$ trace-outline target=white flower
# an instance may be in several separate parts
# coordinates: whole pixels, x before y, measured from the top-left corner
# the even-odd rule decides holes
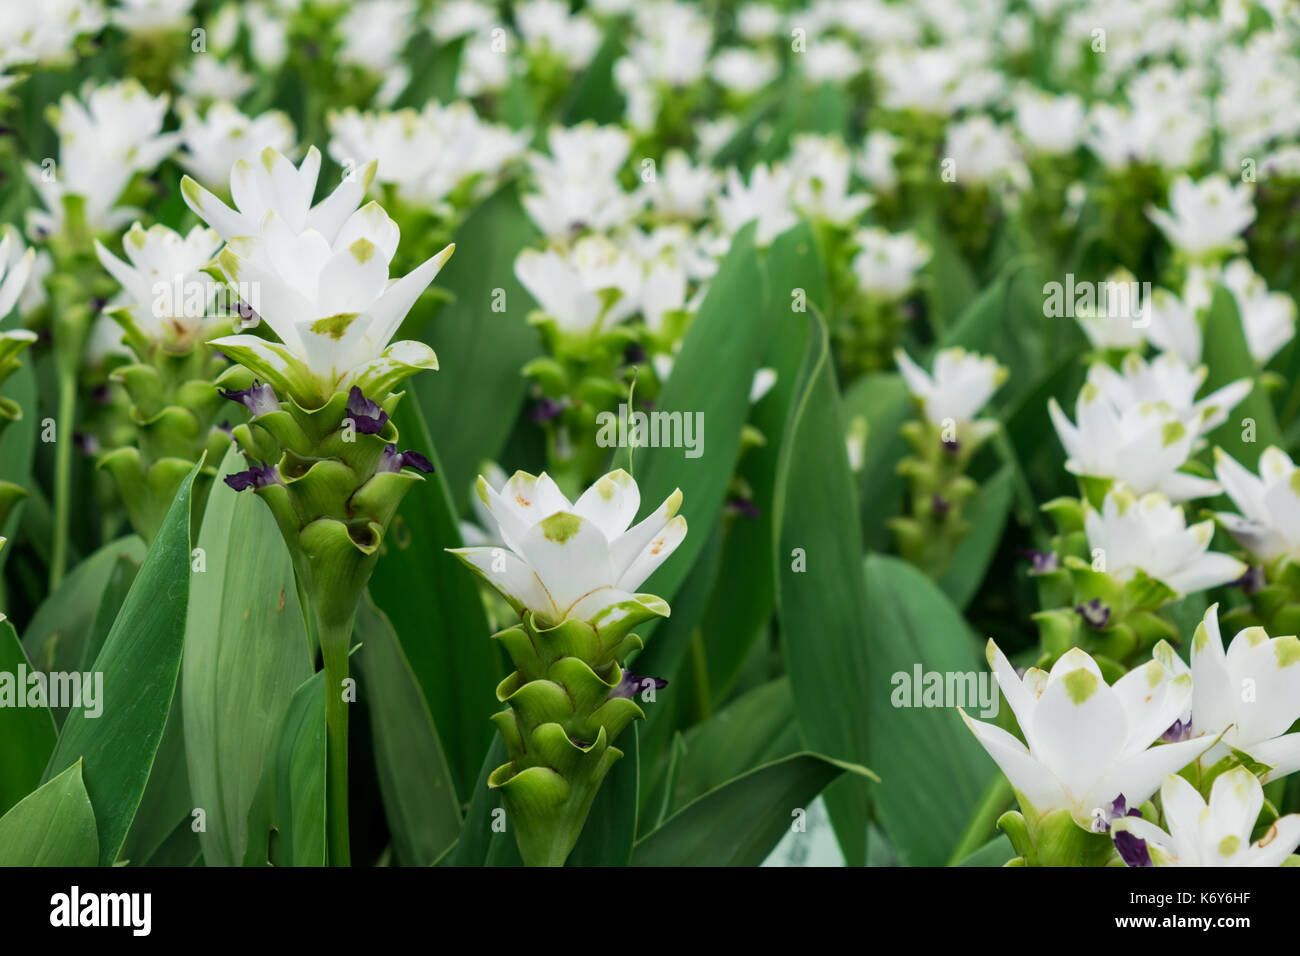
[[[228,241],[218,260],[229,282],[251,284],[260,296],[260,315],[280,338],[281,345],[248,334],[216,339],[212,345],[263,376],[279,393],[295,395],[301,403],[323,402],[353,384],[381,395],[419,369],[438,367],[433,351],[421,342],[403,341],[388,345],[409,310],[455,248],[450,245],[404,277],[390,283],[388,271],[400,238],[397,225],[376,202],[357,208],[374,174],[374,162],[348,175],[328,197],[311,207],[321,163],[320,152],[311,146],[300,168],[269,147],[255,162],[237,161],[231,172],[231,191],[237,212],[188,177],[181,182],[185,203]]]
[[[1054,398],[1049,401],[1049,413],[1067,456],[1066,469],[1075,475],[1114,479],[1125,484],[1137,495],[1160,491],[1175,502],[1219,494],[1218,483],[1178,471],[1191,454],[1195,436],[1168,406],[1147,402],[1120,408],[1095,384],[1085,382],[1076,405],[1076,423],[1071,423]]]
[[[1297,307],[1295,301],[1285,293],[1269,291],[1263,278],[1256,274],[1246,258],[1238,258],[1229,263],[1223,270],[1221,280],[1234,296],[1249,349],[1256,362],[1263,366],[1285,345],[1295,336]]]
[[[1208,610],[1193,636],[1190,671],[1195,691],[1192,698],[1191,729],[1197,739],[1215,744],[1201,757],[1201,765],[1208,768],[1235,748],[1272,768],[1262,776],[1265,782],[1300,770],[1300,733],[1286,733],[1300,715],[1300,643],[1295,636],[1271,637],[1260,627],[1247,627],[1236,634],[1225,653],[1215,603]]]
[[[1213,258],[1240,246],[1239,234],[1256,219],[1251,188],[1246,182],[1233,186],[1223,174],[1214,174],[1196,183],[1185,174],[1174,181],[1170,194],[1170,212],[1149,207],[1146,214],[1162,231],[1171,245],[1193,259]]]
[[[498,493],[481,477],[476,491],[495,519],[506,548],[465,548],[452,551],[498,590],[521,615],[530,612],[545,628],[571,618],[596,624],[623,618],[628,614],[667,616],[667,604],[653,595],[634,592],[686,537],[686,519],[677,514],[683,496],[678,489],[641,523],[631,526],[641,503],[636,481],[620,469],[603,476],[572,504],[546,474],[535,477],[518,471]]]
[[[929,375],[901,349],[895,351],[895,360],[909,390],[921,406],[927,421],[944,428],[949,422],[961,429],[974,427],[975,438],[982,438],[997,427],[997,423],[991,420],[977,421],[976,417],[1007,377],[1007,369],[999,365],[995,358],[967,352],[961,348],[950,348],[937,351],[934,360],[934,375]]]
[[[1122,857],[1131,866],[1226,867],[1238,866],[1279,867],[1300,843],[1300,814],[1289,814],[1276,820],[1260,840],[1252,845],[1250,837],[1265,801],[1260,781],[1245,767],[1237,767],[1218,776],[1212,784],[1208,804],[1192,784],[1178,775],[1168,775],[1161,788],[1161,805],[1168,833],[1151,821],[1127,816],[1112,823],[1112,834]],[[1124,840],[1123,833],[1145,843],[1145,847]]]
[[[668,152],[654,179],[640,187],[654,214],[666,219],[700,219],[707,215],[709,199],[717,190],[721,181],[720,175],[706,164],[693,166],[686,152],[677,148]]]
[[[979,115],[951,124],[948,129],[944,149],[945,158],[954,159],[957,182],[986,183],[1023,178],[1020,172],[1022,165],[1017,147],[1010,133],[987,116]]]
[[[53,258],[47,249],[29,249],[25,244],[20,232],[15,226],[8,224],[0,228],[0,247],[7,251],[0,258],[0,275],[18,276],[21,270],[26,270],[25,282],[12,279],[19,291],[16,305],[19,316],[27,316],[43,306],[49,298],[44,286],[45,277],[53,271]],[[4,318],[5,312],[0,310],[0,318]]]
[[[649,0],[637,5],[635,17],[636,31],[628,42],[628,62],[632,68],[624,67],[622,72],[634,85],[639,82],[681,89],[696,82],[704,76],[713,39],[712,22],[693,5],[669,0]]]
[[[269,4],[250,3],[243,7],[244,16],[247,24],[253,58],[260,68],[269,71],[277,70],[285,60],[288,50],[288,33],[287,10],[282,13],[271,9]]]
[[[807,77],[812,83],[846,83],[863,72],[864,64],[861,56],[851,45],[837,37],[822,37],[810,42],[808,53],[797,58]]]
[[[775,238],[795,225],[799,220],[791,205],[793,174],[787,167],[779,165],[770,166],[760,163],[751,169],[748,186],[743,180],[738,170],[733,167],[727,170],[725,190],[714,198],[721,223],[727,233],[734,235],[750,222],[757,220],[756,243],[761,246],[769,245]]]
[[[813,219],[844,226],[853,222],[873,204],[873,198],[864,194],[850,194],[851,157],[847,148],[837,137],[804,134],[795,137],[790,165],[794,178],[792,201],[796,208]]]
[[[249,73],[233,62],[222,60],[215,56],[202,55],[189,58],[188,68],[174,70],[173,79],[189,99],[201,102],[223,99],[230,101],[238,100],[254,86],[255,81]]]
[[[1018,131],[1031,150],[1039,154],[1051,156],[1071,153],[1079,146],[1085,126],[1084,108],[1081,100],[1073,94],[1054,96],[1030,89],[1019,91],[1015,99],[1015,123]]]
[[[1113,488],[1106,494],[1100,512],[1088,506],[1085,515],[1085,528],[1090,548],[1105,555],[1105,572],[1120,582],[1129,582],[1139,571],[1165,584],[1180,596],[1216,587],[1238,579],[1246,572],[1247,566],[1235,558],[1208,550],[1215,530],[1212,518],[1188,527],[1181,507],[1173,505],[1165,495],[1147,494],[1138,499],[1126,488]]]
[[[754,2],[745,4],[737,10],[736,21],[737,30],[744,39],[752,43],[770,38],[782,31],[786,13],[774,5]]]
[[[415,31],[415,3],[411,0],[369,0],[350,7],[338,25],[338,33],[342,40],[337,59],[342,63],[358,66],[377,76],[385,76],[399,60],[407,43]]]
[[[1229,414],[1251,391],[1254,383],[1249,379],[1242,379],[1224,386],[1199,400],[1194,397],[1208,375],[1208,369],[1204,364],[1191,369],[1178,355],[1167,353],[1159,354],[1149,362],[1135,352],[1129,352],[1121,361],[1119,371],[1102,362],[1092,363],[1087,374],[1087,381],[1099,387],[1115,407],[1124,408],[1144,403],[1164,405],[1197,436],[1205,435],[1224,422]]]
[[[726,91],[743,96],[749,96],[766,87],[776,76],[779,71],[779,63],[771,52],[737,48],[729,48],[718,51],[710,66],[710,74],[714,81]]]
[[[528,52],[554,55],[573,71],[585,67],[594,55],[601,42],[601,31],[588,17],[570,12],[568,4],[562,0],[528,0],[514,7],[515,21]]]
[[[1045,814],[1056,809],[1068,810],[1077,824],[1090,829],[1096,809],[1109,807],[1121,795],[1131,807],[1143,803],[1165,777],[1195,760],[1207,743],[1193,740],[1151,747],[1181,714],[1193,690],[1190,676],[1164,679],[1164,667],[1155,659],[1133,670],[1111,686],[1106,684],[1094,659],[1076,647],[1062,655],[1048,673],[1031,666],[1021,679],[1005,656],[990,639],[986,653],[999,686],[1016,716],[1025,743],[993,724],[973,720],[962,712],[963,719],[1014,787],[1026,816]]]
[[[377,183],[394,185],[400,198],[411,203],[441,209],[455,190],[470,187],[467,199],[482,198],[494,188],[507,164],[523,156],[530,138],[528,130],[519,132],[481,121],[469,103],[461,101],[444,106],[432,101],[420,113],[408,108],[395,112],[360,112],[352,108],[328,116],[332,136],[329,146],[330,155],[342,165],[355,167],[363,156],[378,159]]]
[[[903,145],[902,140],[884,130],[874,130],[867,135],[857,168],[862,177],[875,189],[882,192],[892,192],[898,184],[898,174],[894,164],[896,157]]]
[[[1180,298],[1166,289],[1155,289],[1142,304],[1139,324],[1147,326],[1147,336],[1153,345],[1168,353],[1177,354],[1189,367],[1200,364],[1203,346],[1201,330],[1196,318],[1197,306]]]
[[[85,222],[92,232],[109,232],[121,226],[135,214],[132,210],[112,208],[134,174],[151,171],[175,148],[180,134],[160,132],[168,106],[167,96],[152,97],[137,81],[130,80],[87,90],[84,103],[66,93],[52,112],[52,121],[60,137],[59,164],[50,170],[30,164],[28,174],[48,212],[28,211],[29,228],[39,234],[51,234],[63,229],[66,196],[80,196],[84,201]]]
[[[214,286],[213,280],[203,272],[221,244],[221,237],[213,230],[196,226],[184,237],[163,225],[155,225],[146,230],[137,221],[123,238],[123,247],[130,264],[114,256],[96,239],[95,248],[101,264],[123,287],[123,295],[112,304],[113,310],[122,314],[124,322],[152,341],[180,353],[194,347]]]
[[[255,118],[249,118],[228,101],[215,101],[202,116],[188,103],[181,103],[178,108],[182,121],[180,133],[185,151],[179,157],[181,163],[190,174],[207,188],[225,190],[230,170],[239,159],[254,161],[266,147],[285,153],[290,152],[295,142],[295,130],[287,115],[278,111],[268,111]]]
[[[630,138],[624,130],[610,126],[602,127],[586,122],[570,128],[553,126],[548,135],[550,155],[534,154],[528,158],[536,191],[522,197],[523,206],[538,228],[549,238],[566,238],[580,230],[610,231],[628,222],[638,211],[641,199],[638,195],[625,193],[617,177],[627,159],[631,147]]]
[[[870,228],[859,231],[855,237],[859,251],[852,262],[852,268],[857,279],[860,290],[869,295],[891,301],[903,298],[915,288],[920,270],[929,262],[932,252],[929,245],[908,231],[892,235],[882,229]]]
[[[1270,446],[1260,456],[1258,477],[1220,449],[1215,450],[1215,474],[1241,515],[1221,512],[1217,514],[1218,521],[1256,560],[1268,564],[1283,556],[1300,564],[1300,473],[1291,458],[1279,448]]]
[[[488,5],[477,0],[449,0],[435,8],[430,19],[430,29],[435,39],[444,44],[456,39],[492,27],[496,21],[495,11]]]
[[[119,0],[120,5],[112,11],[112,22],[129,34],[185,29],[188,25],[190,12],[195,0]]]
[[[1095,349],[1137,349],[1145,340],[1143,319],[1145,306],[1141,298],[1141,286],[1127,269],[1115,269],[1103,282],[1097,284],[1096,302],[1076,309],[1075,318]]]
[[[98,33],[106,24],[107,17],[103,0],[42,0],[38,3],[6,3],[4,21],[0,28],[6,36],[17,38],[26,58],[47,65],[70,63],[75,57],[76,39],[82,35]]]
[[[26,283],[31,275],[36,252],[31,248],[20,252],[21,240],[13,228],[6,228],[0,238],[0,319],[4,318],[21,298]]]
[[[604,236],[592,235],[578,240],[567,255],[552,248],[542,252],[532,249],[524,249],[515,260],[515,274],[544,312],[563,330],[576,333],[586,333],[599,327],[608,328],[629,317],[636,309],[642,281],[642,265],[635,256],[621,249]]]
[[[472,97],[501,91],[509,84],[512,70],[512,60],[508,53],[515,41],[504,27],[494,26],[480,31],[466,41],[462,49],[461,60],[457,70],[456,89],[459,96]],[[493,34],[495,30],[500,30],[500,45]]]

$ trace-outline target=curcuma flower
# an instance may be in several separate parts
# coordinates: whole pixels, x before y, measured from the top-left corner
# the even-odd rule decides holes
[[[311,204],[322,158],[313,146],[299,168],[271,147],[263,150],[257,162],[236,161],[231,173],[231,190],[237,212],[187,176],[181,184],[186,203],[228,241],[218,260],[222,273],[237,288],[255,293],[261,302],[258,312],[280,339],[277,344],[247,333],[214,340],[212,344],[305,408],[319,408],[333,395],[358,385],[364,393],[382,396],[419,369],[437,369],[437,357],[427,345],[412,340],[389,343],[410,309],[455,249],[451,244],[402,278],[390,282],[388,272],[401,235],[397,225],[376,202],[357,208],[376,169],[373,162],[345,177],[338,187],[315,207]]]
[[[628,613],[666,614],[667,608],[657,597],[632,593],[683,541],[687,528],[685,518],[677,514],[682,495],[676,490],[655,512],[634,526],[630,525],[640,506],[640,492],[633,478],[619,469],[602,477],[571,504],[549,476],[516,472],[498,492],[480,476],[476,492],[495,521],[508,551],[487,547],[456,549],[455,553],[508,600],[519,614],[531,614],[540,625],[550,627],[571,618],[593,623]]]
[[[1090,548],[1104,555],[1108,574],[1122,582],[1128,582],[1140,571],[1166,585],[1179,595],[1210,589],[1239,579],[1248,568],[1244,563],[1230,556],[1208,550],[1214,531],[1213,518],[1187,527],[1182,507],[1173,505],[1164,495],[1148,494],[1139,499],[1131,492],[1121,487],[1112,489],[1106,494],[1100,511],[1088,506],[1085,515],[1085,528]]]
[[[21,245],[21,241],[14,230],[5,230],[0,237],[0,319],[3,319],[18,302],[33,268],[36,253],[34,249],[28,249],[15,257],[15,252]]]
[[[1025,743],[993,724],[972,720],[962,711],[964,721],[1012,784],[1025,816],[1033,821],[1055,811],[1066,811],[1078,826],[1091,829],[1099,808],[1111,807],[1121,795],[1131,807],[1141,804],[1153,793],[1163,778],[1191,763],[1209,745],[1204,739],[1152,746],[1181,715],[1192,693],[1192,678],[1186,675],[1170,678],[1160,661],[1151,660],[1108,686],[1092,656],[1075,647],[1060,657],[1049,673],[1031,666],[1021,679],[1005,656],[990,639],[987,652],[992,672],[1016,717]]]
[[[1161,803],[1167,832],[1151,821],[1127,816],[1112,823],[1112,833],[1117,851],[1128,866],[1274,867],[1282,865],[1300,842],[1300,814],[1289,814],[1276,820],[1258,841],[1252,843],[1250,838],[1264,803],[1264,794],[1259,780],[1246,768],[1238,767],[1219,775],[1212,785],[1208,803],[1190,782],[1177,775],[1168,775],[1161,788]]]
[[[122,285],[123,293],[110,306],[110,312],[124,328],[139,354],[145,355],[150,346],[161,346],[172,352],[187,352],[196,342],[216,285],[203,271],[220,245],[220,237],[212,230],[197,225],[185,237],[162,225],[155,225],[146,230],[137,221],[124,236],[122,245],[129,264],[115,256],[96,239],[95,250],[101,264]]]
[[[1195,435],[1176,415],[1168,403],[1145,402],[1121,408],[1098,384],[1088,382],[1081,388],[1076,407],[1076,422],[1071,423],[1054,398],[1049,401],[1049,414],[1067,455],[1066,470],[1083,478],[1109,479],[1126,484],[1137,494],[1161,492],[1175,502],[1219,494],[1219,485],[1213,481],[1179,471],[1192,452]]]
[[[956,428],[960,437],[977,444],[999,427],[995,420],[975,418],[1006,379],[1009,372],[992,357],[969,353],[960,347],[940,350],[935,356],[933,375],[928,374],[901,349],[896,350],[895,357],[899,369],[912,395],[919,403],[928,421],[941,428],[950,424]]]
[[[1253,558],[1266,564],[1285,556],[1300,563],[1300,472],[1290,457],[1278,447],[1270,446],[1260,455],[1258,476],[1253,474],[1221,449],[1215,448],[1215,474],[1240,514],[1220,512],[1216,516],[1219,522]]]
[[[1232,185],[1224,174],[1215,174],[1197,183],[1184,174],[1175,180],[1170,190],[1170,212],[1150,207],[1146,211],[1152,222],[1161,229],[1172,246],[1193,260],[1215,259],[1240,247],[1239,235],[1254,221],[1256,215],[1250,186],[1244,183]]]
[[[1201,740],[1215,742],[1200,760],[1207,767],[1230,753],[1230,748],[1242,751],[1270,768],[1263,776],[1264,782],[1300,770],[1300,733],[1286,733],[1300,715],[1300,641],[1295,636],[1269,637],[1262,627],[1249,627],[1239,631],[1224,652],[1216,604],[1210,607],[1193,635],[1190,673],[1196,689],[1192,699],[1191,727]]]
[[[892,234],[877,228],[860,230],[854,237],[860,250],[853,260],[852,268],[860,290],[866,295],[889,301],[896,301],[908,295],[916,286],[920,270],[928,263],[933,253],[929,245],[907,232]]]
[[[640,504],[640,491],[631,476],[620,470],[604,475],[572,505],[549,477],[518,472],[497,491],[481,477],[476,488],[506,547],[465,548],[452,552],[499,591],[520,615],[520,623],[495,635],[516,669],[497,686],[497,698],[508,707],[492,717],[504,739],[510,760],[490,773],[488,786],[500,790],[523,858],[528,865],[562,865],[575,844],[606,772],[623,753],[611,745],[623,728],[644,715],[636,701],[667,682],[626,672],[621,662],[643,644],[630,629],[655,617],[667,617],[670,608],[659,596],[632,593],[678,547],[686,532],[686,521],[676,514],[682,493],[676,491],[646,519],[632,526]]]
[[[1225,385],[1199,400],[1195,396],[1209,373],[1206,365],[1191,368],[1175,354],[1160,354],[1149,362],[1135,352],[1129,352],[1121,361],[1119,371],[1102,362],[1093,363],[1088,370],[1087,381],[1097,386],[1116,408],[1126,408],[1150,403],[1160,407],[1169,406],[1174,417],[1183,422],[1195,436],[1204,436],[1226,420],[1229,414],[1251,391],[1253,384],[1250,379],[1242,379]]]

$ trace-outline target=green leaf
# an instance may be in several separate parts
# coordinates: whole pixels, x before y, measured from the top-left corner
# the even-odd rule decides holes
[[[274,747],[266,763],[263,778],[249,813],[248,844],[244,860],[245,865],[264,865],[268,862],[284,866],[324,866],[326,861],[325,817],[326,813],[325,782],[326,739],[324,671],[319,671],[306,680],[295,692],[277,730]]]
[[[43,779],[49,780],[79,760],[84,761],[85,787],[96,810],[100,865],[113,865],[136,813],[162,737],[177,682],[185,631],[190,569],[190,494],[199,462],[182,483],[158,534],[94,665],[93,672],[102,676],[102,715],[89,719],[84,709],[71,709]]]
[[[999,834],[956,865],[960,867],[1000,867],[1017,855],[1009,840],[1005,835]]]
[[[437,863],[441,866],[523,866],[513,833],[510,829],[499,794],[488,786],[487,781],[491,772],[509,759],[504,742],[498,734],[493,740],[471,793],[471,797],[456,846]]]
[[[441,308],[422,337],[445,359],[440,370],[413,378],[413,389],[445,464],[444,475],[458,510],[463,510],[481,461],[496,458],[509,435],[526,393],[527,383],[520,369],[541,352],[538,337],[526,320],[535,304],[513,275],[514,260],[521,249],[533,243],[537,234],[520,205],[514,184],[506,184],[480,205],[455,234],[458,249],[439,275],[439,285],[453,293],[456,300]],[[505,311],[493,310],[499,300]],[[496,290],[502,290],[504,299],[498,300]]]
[[[655,410],[702,416],[703,427],[699,457],[687,458],[683,448],[638,448],[634,457],[643,508],[654,509],[678,487],[683,493],[682,510],[690,531],[671,559],[660,566],[642,588],[671,602],[673,597],[690,572],[720,514],[739,451],[742,427],[749,418],[749,393],[767,335],[765,320],[741,334],[737,327],[737,316],[764,316],[764,278],[753,242],[753,223],[737,234],[686,334],[683,344]]]
[[[939,586],[958,608],[964,608],[976,593],[998,548],[1011,508],[1015,484],[1015,474],[1012,465],[1005,465],[982,484],[978,492],[966,505],[963,513],[970,526],[957,548],[948,569],[939,581]]]
[[[22,413],[21,418],[8,424],[0,435],[0,483],[8,482],[29,490],[38,425],[36,379],[31,363],[25,362],[0,387],[0,397],[16,401]],[[23,505],[20,501],[0,528],[0,537],[13,537]],[[2,570],[13,543],[12,541],[0,551],[0,570]]]
[[[635,723],[618,737],[615,745],[625,753],[609,771],[598,792],[577,843],[566,862],[566,866],[627,866],[630,862],[636,837],[640,767],[638,742],[639,725]]]
[[[664,824],[635,845],[632,863],[637,866],[757,866],[764,860],[789,829],[795,812],[805,808],[825,787],[846,771],[867,778],[872,776],[868,769],[804,751],[755,769],[705,794],[668,819]]]
[[[1219,284],[1215,289],[1205,324],[1203,354],[1207,359],[1209,374],[1202,390],[1204,394],[1242,378],[1249,378],[1255,381],[1255,387],[1219,427],[1209,435],[1209,446],[1218,445],[1250,471],[1257,470],[1259,457],[1264,448],[1282,443],[1281,433],[1267,394],[1259,382],[1257,365],[1248,347],[1235,299],[1229,290]],[[1253,434],[1246,441],[1245,420],[1254,420]]]
[[[768,328],[773,330],[760,364],[776,373],[775,385],[752,407],[751,422],[763,435],[767,444],[745,451],[738,470],[750,488],[758,518],[740,515],[729,518],[723,554],[703,630],[712,702],[721,701],[733,686],[748,655],[772,614],[775,600],[774,559],[771,548],[775,482],[781,437],[790,406],[798,391],[798,381],[809,332],[806,315],[793,311],[792,290],[802,289],[808,303],[824,310],[828,295],[822,263],[811,228],[804,222],[775,239],[763,262],[769,277],[766,306]]]
[[[24,647],[35,666],[44,671],[74,671],[80,669],[85,648],[90,637],[103,594],[113,574],[120,556],[140,563],[146,556],[146,548],[139,536],[131,535],[109,543],[83,560],[68,573],[60,587],[43,602],[23,634]],[[62,719],[63,710],[55,708],[56,721]]]
[[[45,706],[17,706],[19,701],[26,702],[27,687],[17,681],[20,668],[25,668],[27,673],[34,672],[11,623],[0,619],[0,682],[7,678],[14,681],[15,701],[0,703],[0,816],[8,811],[40,783],[43,770],[54,748],[57,734],[51,711]]]
[[[95,815],[82,778],[82,765],[80,760],[30,794],[0,818],[0,867],[27,866],[94,866],[99,860]]]
[[[682,753],[677,763],[670,798],[670,812],[677,810],[730,780],[766,763],[783,758],[799,751],[800,745],[789,678],[782,677],[752,689],[706,720],[689,729],[682,739]]]
[[[195,807],[204,809],[206,828],[199,836],[209,866],[232,866],[244,858],[250,809],[280,723],[296,690],[313,673],[308,639],[288,552],[271,512],[256,495],[234,492],[220,479],[212,485],[198,541],[206,570],[190,577],[190,614],[186,626],[182,709],[189,784]],[[242,457],[232,448],[221,465],[221,477],[243,469]]]
[[[369,712],[375,761],[382,798],[397,859],[405,865],[430,866],[456,841],[460,827],[460,810],[443,749],[425,701],[390,622],[368,598],[357,608],[356,635],[359,643],[358,668]]]
[[[901,513],[906,482],[896,471],[897,463],[911,450],[899,431],[902,424],[915,416],[915,405],[900,375],[893,373],[875,373],[857,379],[843,396],[843,412],[846,426],[861,417],[867,424],[867,434],[862,456],[862,466],[853,478],[860,507],[862,533],[865,546],[872,550],[888,550],[894,543],[886,522]]]
[[[566,125],[574,125],[586,119],[602,124],[621,122],[624,115],[625,105],[624,98],[613,78],[613,65],[625,53],[621,38],[622,28],[618,23],[611,23],[600,46],[575,85],[570,98],[563,110]]]
[[[824,323],[813,313],[813,330],[802,374],[800,394],[792,408],[782,444],[775,503],[776,590],[783,645],[796,711],[807,746],[855,762],[865,762],[870,753],[867,690],[874,674],[864,637],[878,625],[867,612],[865,585],[858,570],[863,548],[857,522],[844,519],[858,512],[844,438],[845,434]],[[865,852],[868,790],[861,780],[851,780],[827,796],[827,805],[849,865],[863,865]]]
[[[442,476],[442,464],[418,407],[403,401],[393,416],[400,433],[402,446],[420,451],[435,465],[435,472],[406,495],[383,546],[384,550],[370,584],[371,595],[393,624],[410,668],[417,679],[443,746],[457,792],[464,799],[496,732],[489,718],[499,707],[493,691],[504,674],[476,580],[447,549],[463,546],[450,492]]]
[[[994,690],[972,634],[961,615],[934,582],[910,564],[892,557],[870,554],[863,565],[871,627],[862,633],[863,649],[872,662],[871,676],[862,683],[858,696],[866,712],[858,715],[872,727],[871,765],[884,781],[871,791],[878,819],[905,865],[944,865],[960,838],[973,807],[980,800],[996,768],[961,720],[950,700],[939,706],[913,706],[916,672],[937,673],[946,685],[949,674],[971,675]],[[967,701],[963,704],[978,717],[978,701]]]

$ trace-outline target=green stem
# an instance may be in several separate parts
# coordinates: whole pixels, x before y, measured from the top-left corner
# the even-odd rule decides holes
[[[326,685],[326,722],[327,744],[326,781],[326,807],[328,859],[331,866],[350,866],[350,852],[348,818],[348,704],[343,698],[343,687],[349,671],[348,650],[352,627],[329,626],[321,623],[319,633]]]
[[[64,368],[61,363],[59,370],[57,420],[58,433],[55,445],[54,524],[53,547],[49,571],[49,589],[52,594],[62,582],[66,568],[70,520],[72,455],[77,399],[77,381],[75,369]]]
[[[993,779],[977,804],[948,861],[949,866],[956,866],[981,847],[996,834],[997,820],[1013,801],[1014,796],[1010,782],[999,772]]]

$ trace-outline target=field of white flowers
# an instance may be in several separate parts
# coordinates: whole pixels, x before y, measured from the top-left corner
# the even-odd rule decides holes
[[[0,866],[657,866],[843,863],[852,866],[1286,866],[1300,863],[1300,446],[1300,5],[1292,0],[518,0],[0,0]]]

